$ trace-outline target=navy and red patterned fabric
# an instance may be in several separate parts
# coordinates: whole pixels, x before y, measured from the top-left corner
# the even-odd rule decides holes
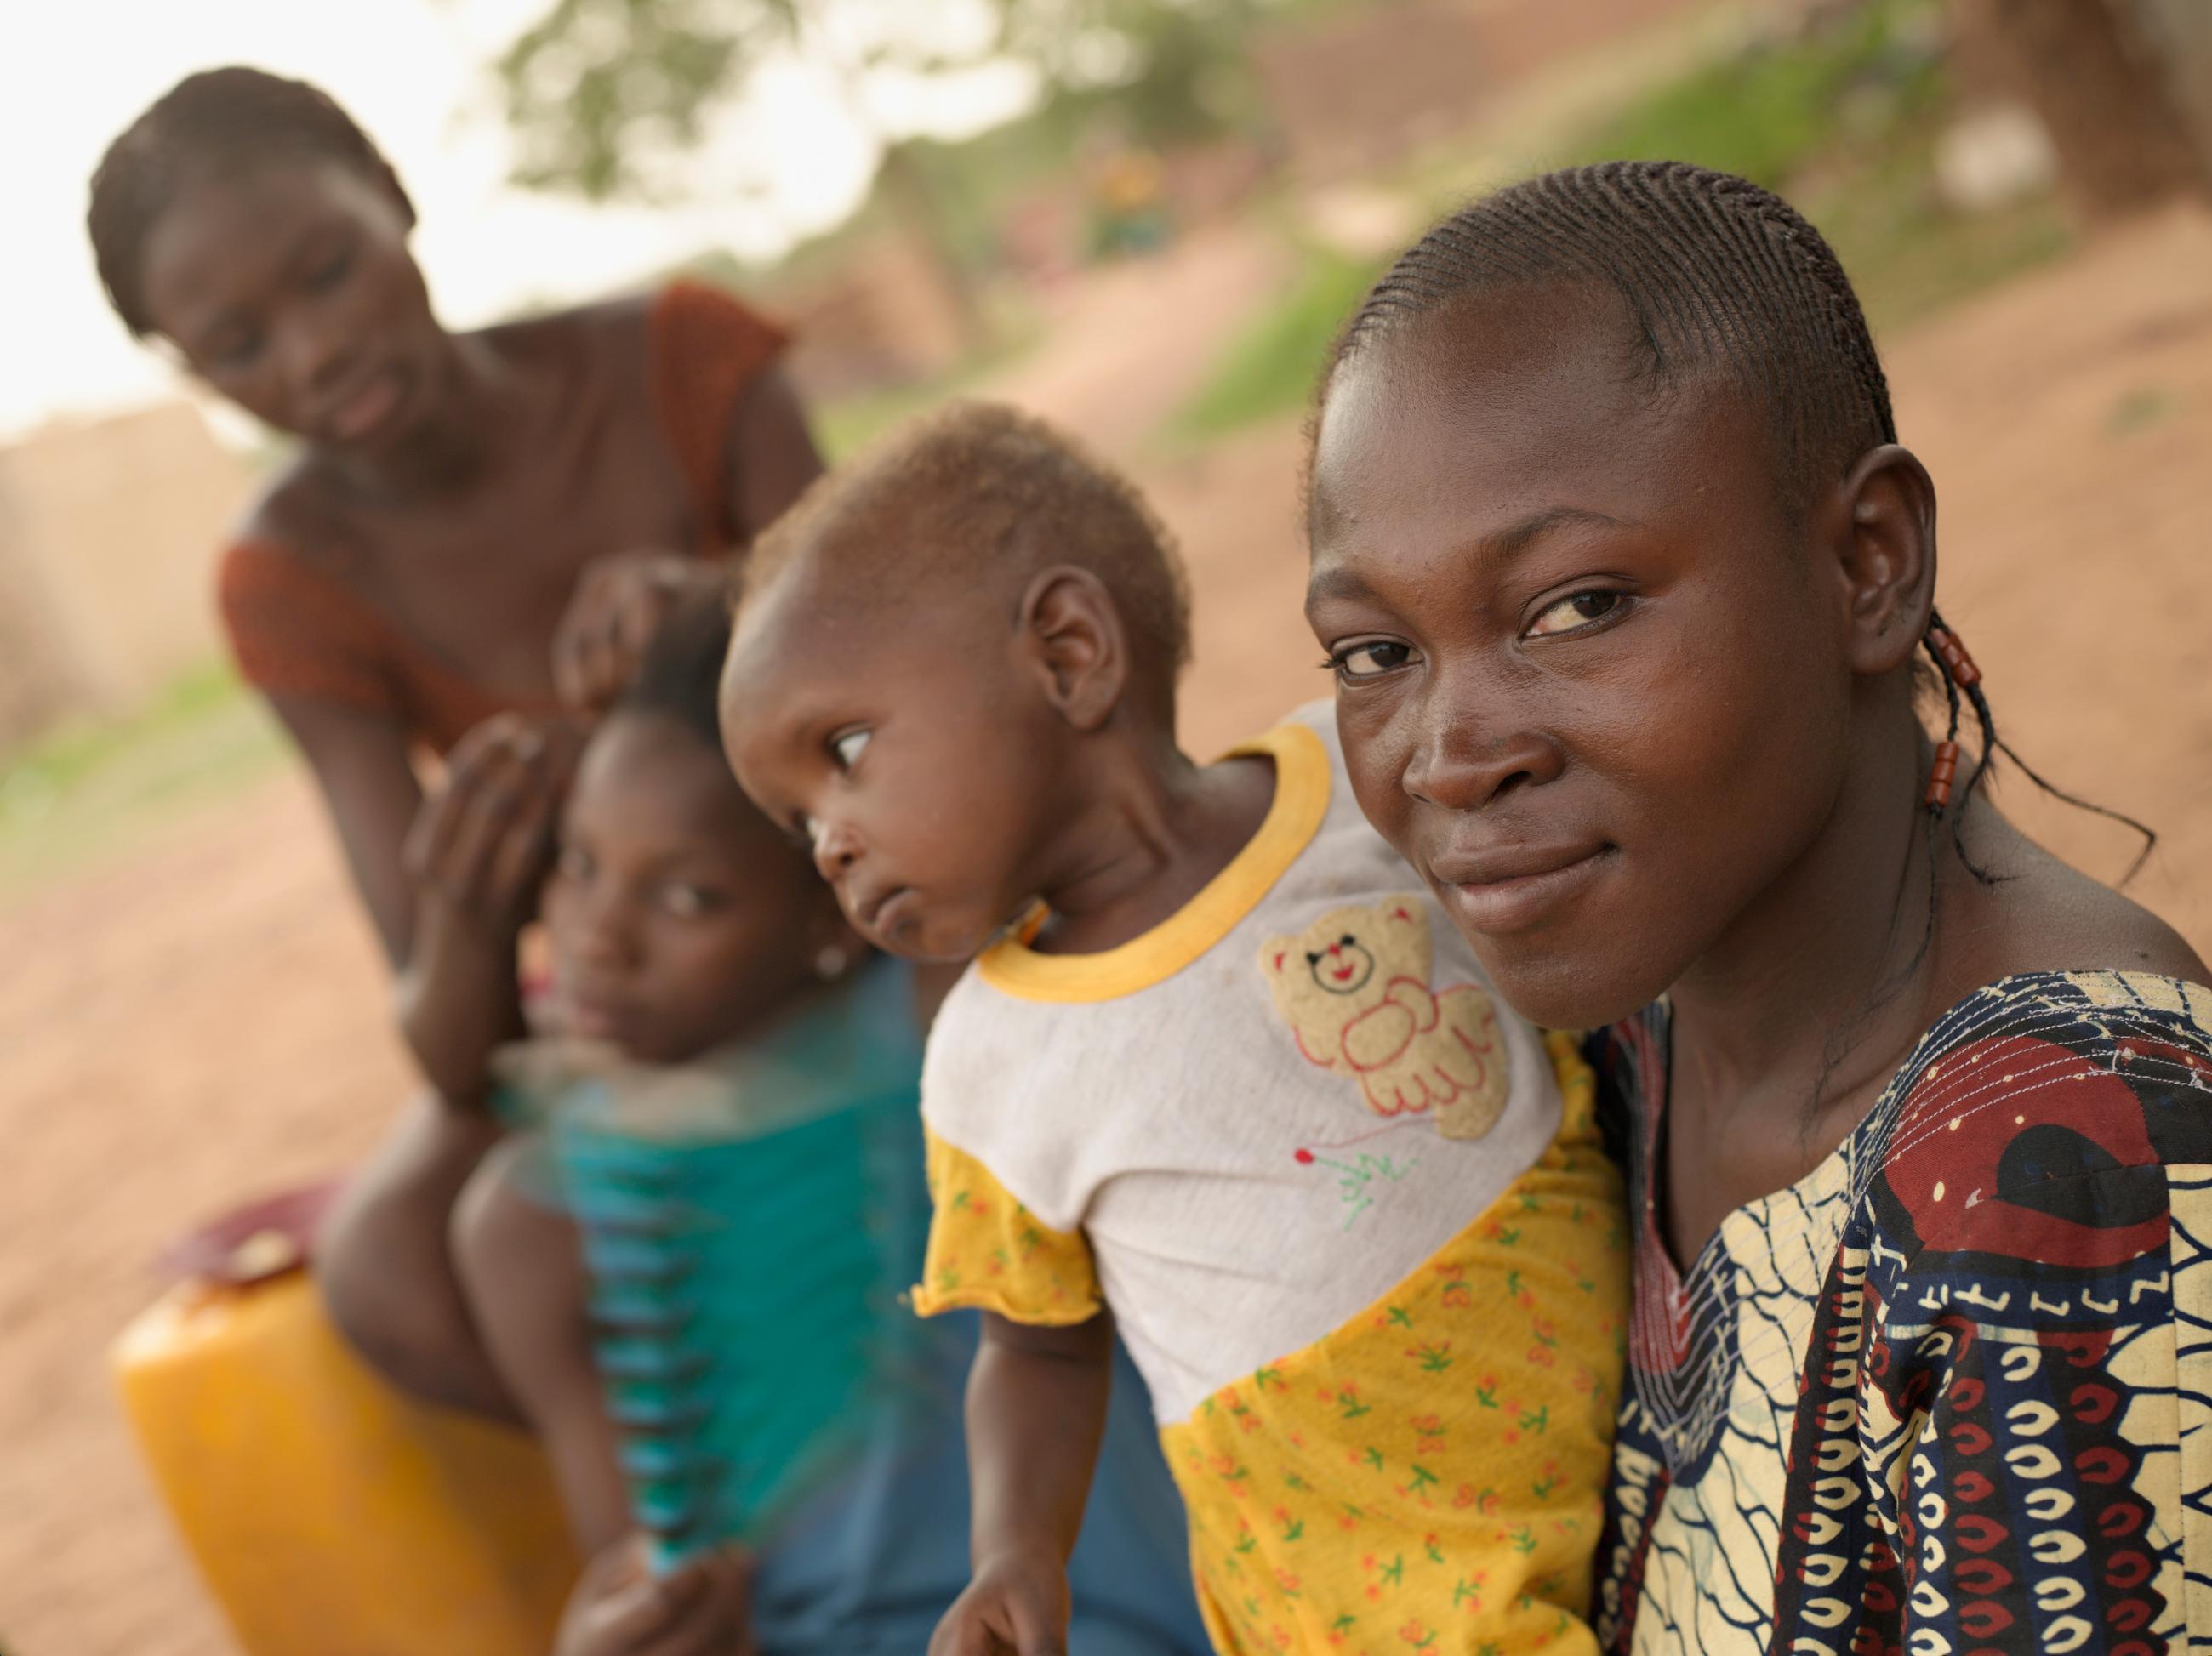
[[[2150,974],[2103,972],[2010,977],[1977,992],[1941,1018],[1846,1142],[1801,1182],[1732,1213],[1686,1272],[1678,1275],[1656,1227],[1658,1130],[1665,1100],[1668,1026],[1662,1005],[1596,1042],[1621,1108],[1638,1225],[1631,1363],[1601,1556],[1601,1639],[1613,1652],[1938,1656],[1992,1651],[2148,1656],[2212,1647],[2212,989]]]

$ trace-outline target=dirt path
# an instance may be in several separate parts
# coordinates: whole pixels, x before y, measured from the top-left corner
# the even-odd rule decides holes
[[[289,773],[191,818],[143,858],[0,914],[0,1128],[10,1147],[0,1235],[0,1637],[17,1656],[210,1656],[228,1647],[129,1456],[102,1367],[105,1344],[149,1295],[143,1261],[174,1230],[237,1198],[346,1165],[370,1143],[406,1086],[373,957],[303,783]],[[2053,778],[2159,824],[2166,846],[2140,889],[2202,948],[2212,937],[2212,582],[2205,575],[2212,430],[2212,219],[2189,215],[2148,225],[1889,347],[1903,428],[1938,476],[1944,504],[1944,605],[1985,665],[2003,728]],[[1325,688],[1296,608],[1303,570],[1292,499],[1296,433],[1285,426],[1257,432],[1192,460],[1145,467],[1144,480],[1186,543],[1197,592],[1199,640],[1186,723],[1194,745],[1211,750]],[[1114,389],[1129,355],[1127,332],[1060,355],[1019,389],[1111,450],[1125,447],[1179,391],[1174,379]],[[2124,837],[2013,786],[2002,797],[2057,847],[2105,874],[2124,862]],[[1234,298],[1237,282],[1268,280],[1261,255],[1202,247],[1192,287]],[[1125,326],[1153,325],[1133,296]]]

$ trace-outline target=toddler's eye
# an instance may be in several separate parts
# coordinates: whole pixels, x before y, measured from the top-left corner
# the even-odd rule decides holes
[[[587,853],[579,847],[563,845],[559,850],[556,864],[556,872],[563,880],[580,881],[588,877],[592,870],[592,862]]]
[[[695,919],[705,914],[716,907],[718,900],[715,895],[697,885],[683,883],[672,883],[662,887],[661,904],[668,913],[680,919]]]
[[[847,771],[851,770],[868,744],[872,732],[866,729],[857,729],[842,732],[832,737],[830,744],[833,755],[841,768]]]
[[[1577,593],[1555,602],[1539,613],[1527,630],[1528,637],[1551,636],[1568,633],[1613,615],[1626,600],[1626,595],[1612,590],[1593,590]]]
[[[1407,664],[1414,658],[1411,646],[1397,641],[1375,640],[1343,646],[1334,653],[1328,664],[1341,680],[1352,681],[1375,678]]]

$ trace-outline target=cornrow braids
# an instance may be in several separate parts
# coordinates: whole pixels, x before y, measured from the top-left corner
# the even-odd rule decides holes
[[[394,171],[367,134],[329,95],[310,83],[235,65],[197,73],[184,79],[143,112],[111,143],[90,180],[88,226],[99,276],[113,308],[135,337],[155,331],[141,287],[142,253],[145,240],[187,179],[205,169],[246,166],[278,156],[325,158],[355,168],[393,191],[412,225],[415,210]]]
[[[1487,195],[1437,223],[1381,277],[1340,336],[1322,381],[1322,401],[1346,361],[1461,297],[1497,284],[1566,280],[1597,282],[1616,294],[1632,319],[1647,385],[1655,391],[1718,371],[1765,400],[1778,443],[1785,503],[1795,512],[1869,448],[1896,440],[1888,386],[1858,300],[1835,254],[1818,232],[1785,202],[1746,179],[1678,161],[1614,161],[1549,173]]]

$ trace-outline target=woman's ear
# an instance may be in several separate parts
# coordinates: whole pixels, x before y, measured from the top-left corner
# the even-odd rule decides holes
[[[1086,732],[1098,729],[1110,719],[1127,686],[1129,658],[1127,637],[1118,610],[1103,582],[1089,570],[1063,566],[1042,571],[1032,580],[1024,597],[1019,620],[1019,647],[1026,653],[1052,706],[1073,728]]]
[[[1930,621],[1937,567],[1936,492],[1931,477],[1916,455],[1892,443],[1869,450],[1856,464],[1832,498],[1826,539],[1845,594],[1849,658],[1855,672],[1879,676],[1910,661]]]

